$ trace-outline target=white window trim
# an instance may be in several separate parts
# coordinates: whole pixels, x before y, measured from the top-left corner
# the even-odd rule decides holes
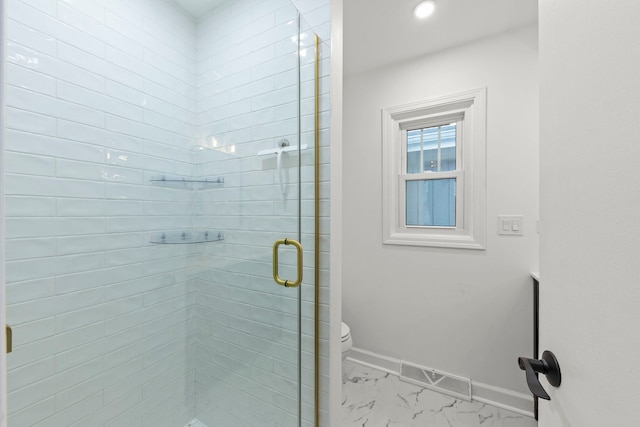
[[[388,244],[484,250],[486,246],[486,88],[479,89],[409,104],[385,108],[382,112],[383,204],[383,243]],[[461,171],[439,172],[437,177],[444,177],[448,174],[459,179],[463,194],[458,203],[456,217],[456,227],[420,227],[406,226],[404,213],[406,208],[404,186],[407,179],[421,179],[421,174],[406,174],[403,168],[403,153],[406,130],[419,127],[435,126],[462,115]],[[435,178],[434,174],[429,174],[429,179]]]

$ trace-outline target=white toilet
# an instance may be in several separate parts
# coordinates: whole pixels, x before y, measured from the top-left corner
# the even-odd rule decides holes
[[[341,329],[341,333],[342,337],[341,336],[342,346],[342,360],[345,360],[348,355],[349,354],[353,344],[349,326],[342,321]]]

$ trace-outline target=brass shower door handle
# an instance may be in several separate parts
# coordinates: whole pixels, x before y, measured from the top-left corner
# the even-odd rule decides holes
[[[297,287],[302,283],[303,275],[303,249],[301,243],[293,239],[285,238],[276,241],[273,246],[273,277],[275,282],[280,285],[287,287]],[[293,245],[297,251],[297,277],[295,281],[285,280],[279,277],[278,269],[279,267],[278,252],[280,244]]]

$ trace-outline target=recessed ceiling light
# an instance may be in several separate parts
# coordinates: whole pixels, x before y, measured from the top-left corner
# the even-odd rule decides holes
[[[434,0],[426,0],[428,1],[423,1],[416,6],[414,10],[414,16],[419,19],[424,19],[432,15],[435,10],[436,5]]]

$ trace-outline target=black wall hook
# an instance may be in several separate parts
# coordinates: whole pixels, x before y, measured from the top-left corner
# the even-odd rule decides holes
[[[518,364],[521,370],[525,370],[527,383],[530,390],[534,395],[542,399],[550,400],[550,397],[544,389],[538,379],[536,373],[541,373],[545,375],[549,383],[555,387],[559,387],[561,383],[561,374],[559,365],[555,356],[551,351],[544,351],[541,359],[539,360],[521,357],[518,358]]]

